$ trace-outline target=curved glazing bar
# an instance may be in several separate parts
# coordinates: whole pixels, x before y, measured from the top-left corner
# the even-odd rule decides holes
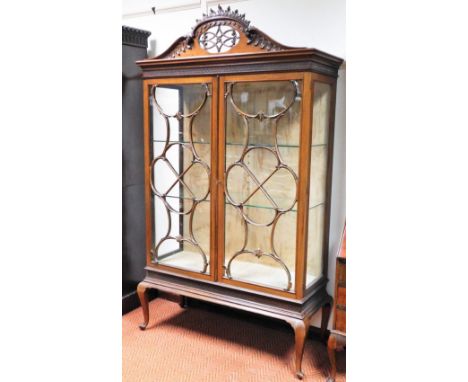
[[[151,90],[151,101],[163,119],[166,130],[166,138],[163,142],[164,146],[162,152],[152,160],[150,167],[150,184],[152,192],[163,204],[167,218],[167,227],[161,238],[156,242],[151,250],[153,264],[162,263],[162,258],[160,257],[161,247],[166,243],[172,240],[179,244],[181,248],[187,244],[195,250],[189,253],[198,253],[202,259],[201,267],[197,272],[206,273],[209,265],[209,258],[195,236],[194,231],[194,217],[198,206],[203,202],[207,201],[210,193],[209,182],[211,170],[209,164],[201,158],[194,145],[194,121],[204,108],[211,94],[207,83],[199,84],[203,90],[201,102],[192,110],[184,113],[180,109],[175,113],[166,113],[157,99],[156,92],[159,85],[154,85]],[[200,191],[192,189],[193,187],[186,182],[184,178],[193,168],[202,168],[201,173],[205,174],[207,180],[207,188]],[[158,175],[154,168],[163,164],[166,168],[165,174],[172,174],[175,178],[164,191],[158,189],[155,180]],[[181,122],[185,120],[188,125],[188,132],[179,131],[178,133],[185,136],[182,142],[170,141],[171,133],[170,118]],[[184,235],[179,226],[178,234],[170,234],[174,227],[171,215],[181,216],[179,222],[183,227],[187,226],[188,235]],[[178,171],[171,162],[171,156],[168,152],[173,148],[178,148],[180,170]],[[177,208],[169,202],[168,198],[176,198],[181,200]],[[168,194],[178,185],[181,190],[177,196]],[[164,262],[165,265],[181,268],[185,267]],[[188,192],[188,196],[184,195],[184,191]],[[172,254],[164,254],[164,258]],[[183,130],[182,122],[179,128]],[[192,203],[187,206],[187,200]],[[179,254],[184,251],[174,251]],[[196,175],[200,177],[199,170]],[[184,164],[189,164],[183,169]]]
[[[258,258],[267,257],[271,259],[282,268],[286,276],[283,289],[289,292],[293,285],[291,271],[277,251],[274,244],[277,224],[280,218],[293,209],[297,202],[298,194],[298,176],[291,166],[286,163],[281,154],[278,141],[278,121],[287,114],[296,101],[300,100],[300,89],[297,81],[289,81],[292,90],[290,99],[286,102],[284,96],[280,105],[274,105],[281,110],[268,113],[262,110],[253,112],[247,112],[235,102],[233,95],[236,83],[232,82],[227,84],[225,96],[237,115],[241,118],[244,131],[244,136],[242,149],[237,159],[227,165],[225,172],[224,187],[227,202],[234,207],[241,216],[244,234],[244,238],[241,247],[232,256],[224,267],[226,278],[234,279],[231,268],[233,261],[243,255],[249,255]],[[285,171],[291,179],[294,189],[294,197],[287,201],[286,207],[281,205],[267,188],[267,184],[273,180],[280,170]],[[251,134],[251,122],[256,119],[261,123],[266,120],[270,120],[274,142],[273,145],[263,145],[258,143],[253,146],[249,142]],[[256,221],[249,215],[247,203],[260,191],[262,196],[274,213],[271,218],[263,222]],[[263,156],[268,155],[272,156],[271,160],[273,167],[262,181],[257,177],[246,159],[249,153],[259,153],[262,149]],[[260,248],[248,248],[249,227],[271,227],[268,245],[270,250],[266,251]],[[247,182],[253,185],[253,189],[245,196],[237,199],[232,196],[236,190],[230,190],[230,174],[235,170],[242,170]]]

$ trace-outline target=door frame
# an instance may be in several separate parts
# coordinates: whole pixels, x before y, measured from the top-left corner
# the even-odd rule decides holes
[[[299,260],[304,253],[303,240],[304,234],[300,233],[300,229],[304,230],[303,222],[307,211],[306,200],[300,197],[302,189],[306,189],[308,185],[308,174],[303,173],[305,167],[303,163],[307,156],[302,156],[305,151],[310,150],[303,141],[305,114],[311,114],[311,109],[305,106],[306,92],[310,101],[310,87],[305,84],[309,72],[277,72],[276,73],[227,75],[219,77],[219,99],[218,104],[219,116],[218,120],[219,140],[218,160],[217,223],[218,227],[217,232],[218,237],[217,252],[218,258],[217,279],[220,284],[225,284],[249,290],[256,291],[289,298],[303,298],[303,283],[302,276],[304,272],[304,261]],[[225,174],[225,118],[226,114],[225,87],[226,82],[251,82],[274,81],[286,81],[289,80],[301,80],[301,103],[299,155],[298,193],[297,204],[296,249],[295,257],[296,269],[294,283],[294,290],[290,291],[253,283],[226,278],[224,274],[225,218],[225,196],[224,192]]]
[[[146,240],[146,261],[147,267],[160,270],[166,272],[188,276],[197,279],[215,281],[216,277],[217,262],[216,249],[217,244],[216,237],[216,206],[217,184],[216,176],[217,172],[218,128],[217,120],[218,116],[218,78],[215,76],[193,76],[195,77],[172,78],[156,78],[143,80],[144,136],[145,191]],[[204,83],[211,83],[211,126],[210,137],[211,141],[210,164],[210,178],[209,182],[210,192],[210,242],[209,265],[209,274],[205,274],[198,272],[156,263],[152,262],[151,257],[151,251],[153,247],[154,231],[154,215],[152,199],[153,197],[150,183],[152,158],[151,157],[152,149],[150,145],[152,145],[150,120],[150,90],[153,85],[158,84],[173,85],[196,84],[201,84]]]

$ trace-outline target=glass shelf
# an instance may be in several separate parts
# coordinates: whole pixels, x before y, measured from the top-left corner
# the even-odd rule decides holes
[[[227,146],[241,146],[245,145],[243,143],[227,142],[226,143]],[[248,147],[257,147],[261,146],[266,147],[275,147],[272,145],[265,144],[259,145],[253,144],[249,144]],[[297,145],[280,144],[277,146],[281,147],[285,147],[298,148],[300,147]],[[176,141],[172,141],[174,140],[168,142],[171,143],[183,143],[187,144],[191,142],[182,140]],[[193,141],[194,144],[205,144],[209,145],[210,143],[211,142]],[[166,142],[163,140],[153,140],[153,142],[164,143]]]
[[[299,145],[278,144],[278,147],[295,148],[299,148]],[[248,147],[275,147],[272,145],[265,144],[259,145],[253,144],[249,144]],[[177,141],[171,140],[170,139],[169,144],[174,143],[180,143],[187,144],[191,143],[189,141],[179,140]],[[228,146],[243,146],[244,144],[242,143],[226,142],[227,147]],[[199,144],[210,145],[210,142],[194,141],[192,142],[195,144]],[[165,143],[167,141],[163,140],[159,140],[153,139],[153,142],[161,143]],[[327,146],[327,144],[314,144],[316,145],[312,145],[312,147],[316,147]]]
[[[245,204],[245,207],[254,208],[267,209],[272,210],[275,209],[271,206],[263,205]],[[179,196],[168,195],[165,197],[173,199],[194,200],[190,197],[187,197],[183,196],[179,197]],[[311,210],[317,207],[321,206],[325,204],[325,202],[320,202],[322,203],[314,204],[313,206],[309,206],[309,210]],[[293,212],[297,212],[297,203],[291,211]],[[225,197],[225,204],[228,205],[232,205],[234,204],[230,203]],[[209,202],[209,196],[208,198],[202,201],[203,202]],[[159,196],[153,195],[154,197],[158,197]]]

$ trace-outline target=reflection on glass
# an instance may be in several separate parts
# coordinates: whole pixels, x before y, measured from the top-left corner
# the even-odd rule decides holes
[[[326,190],[326,186],[328,158],[328,145],[329,123],[331,100],[331,86],[324,83],[314,82],[314,90],[312,132],[311,165],[309,203],[308,232],[308,241],[306,271],[306,285],[309,286],[322,275],[323,268],[322,259],[325,216]]]
[[[299,154],[301,81],[262,81],[260,82],[243,82],[226,84],[225,156],[225,257],[224,261],[225,277],[241,281],[294,292],[295,271],[297,207],[297,181]]]
[[[211,84],[190,84],[188,85],[158,85],[152,89],[149,101],[151,106],[150,112],[152,141],[151,185],[153,197],[154,239],[152,251],[152,261],[160,264],[202,273],[209,273],[210,225],[209,181],[210,177]]]

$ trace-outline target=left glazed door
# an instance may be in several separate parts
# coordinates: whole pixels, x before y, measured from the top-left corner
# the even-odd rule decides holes
[[[145,102],[145,140],[147,239],[147,264],[164,270],[212,280],[214,276],[214,199],[216,183],[214,177],[216,173],[214,168],[217,139],[216,132],[216,79],[211,77],[198,77],[196,78],[162,79],[147,80],[144,84]]]

